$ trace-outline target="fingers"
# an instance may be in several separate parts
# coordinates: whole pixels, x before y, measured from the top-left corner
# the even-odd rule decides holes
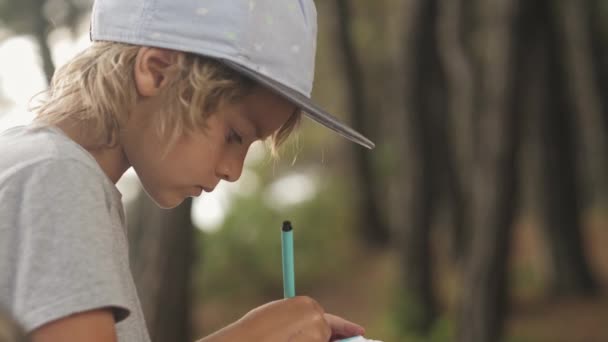
[[[354,323],[334,315],[326,313],[320,304],[312,298],[305,296],[298,297],[294,297],[292,300],[296,301],[301,305],[311,307],[316,313],[313,318],[316,322],[316,326],[324,326],[328,327],[327,332],[329,336],[351,337],[365,334],[365,329],[362,327]],[[320,321],[324,319],[324,322]]]
[[[312,298],[307,296],[297,296],[283,301],[290,307],[287,313],[283,317],[289,321],[285,324],[290,324],[292,328],[297,330],[293,337],[293,342],[301,341],[329,341],[332,333],[331,329],[324,315],[324,310],[318,302]],[[294,317],[300,317],[297,319]]]
[[[332,331],[332,336],[349,337],[365,334],[365,329],[362,327],[354,323],[334,315],[325,313],[324,316]]]
[[[335,315],[326,313],[322,306],[315,299],[305,296],[299,296],[288,299],[272,302],[265,305],[252,311],[253,314],[260,314],[264,311],[270,313],[274,316],[271,321],[289,330],[289,342],[310,341],[332,341],[339,338],[346,338],[365,334],[365,329],[358,325]]]
[[[321,305],[315,300],[313,298],[306,296],[297,296],[290,299],[289,299],[297,305],[301,305],[307,309],[311,309],[320,314],[324,314],[325,312]]]
[[[327,314],[321,305],[315,300],[305,295],[291,298],[274,301],[253,309],[244,316],[232,326],[232,330],[224,333],[232,338],[225,340],[236,341],[243,340],[242,336],[251,341],[326,342],[341,338],[346,338],[364,334],[365,330],[360,326],[335,315]]]

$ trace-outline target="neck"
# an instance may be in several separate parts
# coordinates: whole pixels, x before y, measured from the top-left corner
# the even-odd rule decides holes
[[[59,128],[71,139],[80,145],[92,155],[100,166],[103,171],[115,185],[118,181],[130,166],[130,165],[120,142],[111,147],[91,147],[95,145],[79,126],[73,123],[67,122],[62,122],[56,125]]]

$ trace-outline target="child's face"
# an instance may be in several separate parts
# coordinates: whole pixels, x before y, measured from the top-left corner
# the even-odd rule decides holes
[[[163,143],[156,133],[154,125],[150,123],[149,116],[160,104],[151,99],[140,106],[132,114],[121,138],[121,143],[127,159],[138,175],[147,193],[162,208],[171,208],[180,204],[186,197],[199,195],[203,191],[212,191],[222,179],[233,182],[239,179],[245,157],[250,146],[255,141],[266,138],[279,129],[287,120],[295,110],[295,106],[266,89],[257,86],[248,96],[237,102],[223,105],[206,119],[207,128],[182,136],[162,159]]]

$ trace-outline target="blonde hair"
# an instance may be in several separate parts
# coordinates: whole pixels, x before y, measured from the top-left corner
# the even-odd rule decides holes
[[[87,136],[91,137],[95,147],[114,146],[117,142],[118,131],[126,119],[126,116],[137,102],[138,96],[135,84],[133,69],[140,46],[111,42],[94,42],[91,46],[73,58],[70,62],[59,68],[53,77],[49,89],[42,94],[47,95],[34,110],[38,113],[34,122],[41,125],[54,125],[69,119],[82,123]],[[205,119],[223,103],[234,101],[247,95],[255,85],[253,81],[228,68],[217,60],[189,53],[176,52],[177,60],[170,71],[171,77],[168,85],[164,87],[161,95],[165,106],[159,110],[154,118],[159,137],[165,139],[167,151],[181,135],[205,127]],[[296,127],[302,114],[298,109],[277,132],[271,135],[271,150],[273,157],[278,155],[278,148]]]

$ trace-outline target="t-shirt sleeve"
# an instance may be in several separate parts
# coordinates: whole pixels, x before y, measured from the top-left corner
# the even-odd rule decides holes
[[[19,255],[17,264],[15,284],[14,312],[28,332],[46,323],[77,313],[107,307],[113,311],[116,322],[123,320],[130,313],[128,294],[124,280],[117,271],[120,261],[117,257],[119,248],[127,248],[116,236],[115,229],[103,184],[103,176],[89,166],[76,160],[58,160],[41,162],[24,169],[11,184],[16,191],[13,198],[20,202],[18,217]]]

